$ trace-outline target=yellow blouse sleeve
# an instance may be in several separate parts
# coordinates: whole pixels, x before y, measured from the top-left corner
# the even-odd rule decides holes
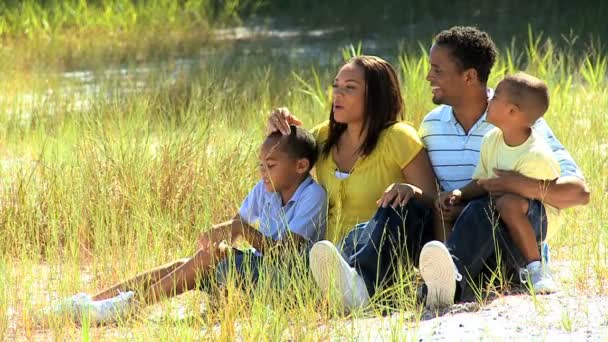
[[[380,147],[386,149],[384,152],[402,169],[410,163],[413,159],[422,149],[423,145],[415,129],[411,126],[405,123],[400,122],[395,124],[386,130],[386,142]]]

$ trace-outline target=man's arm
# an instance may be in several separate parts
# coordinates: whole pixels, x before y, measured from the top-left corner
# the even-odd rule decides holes
[[[524,176],[519,173],[512,171],[495,170],[497,176],[496,178],[484,180],[482,184],[485,189],[490,192],[505,192],[514,193],[526,198],[541,200],[555,208],[562,209],[573,207],[579,205],[585,205],[589,203],[590,196],[590,192],[585,181],[575,176],[562,176],[554,180],[550,181],[537,180]]]

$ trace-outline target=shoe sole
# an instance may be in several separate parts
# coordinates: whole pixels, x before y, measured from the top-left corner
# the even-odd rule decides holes
[[[428,290],[427,294],[426,303],[426,308],[436,308],[445,307],[453,304],[456,287],[456,281],[454,265],[451,255],[445,246],[441,242],[433,241],[426,244],[423,248],[420,255],[420,271]]]
[[[348,298],[350,293],[348,280],[351,274],[346,273],[341,264],[343,258],[334,245],[328,241],[321,241],[314,244],[310,252],[310,266],[313,277],[325,295],[335,290],[339,295],[341,302],[342,308],[349,309],[350,305]]]

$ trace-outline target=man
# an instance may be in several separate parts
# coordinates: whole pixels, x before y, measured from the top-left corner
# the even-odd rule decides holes
[[[482,136],[494,127],[485,121],[488,99],[493,93],[486,85],[497,54],[495,46],[488,34],[473,27],[454,27],[438,34],[430,51],[430,68],[427,78],[432,88],[433,102],[439,105],[425,117],[420,129],[420,135],[428,151],[433,168],[443,191],[452,191],[470,182],[479,157]],[[420,259],[421,273],[429,285],[442,287],[430,289],[429,293],[448,293],[440,298],[427,298],[427,306],[449,305],[470,291],[469,283],[479,275],[486,266],[494,262],[497,244],[505,262],[509,262],[510,244],[505,242],[504,225],[492,219],[492,207],[487,198],[472,201],[464,208],[450,210],[440,213],[447,220],[456,222],[445,244],[435,243],[425,246]],[[311,251],[311,268],[313,275],[323,290],[329,290],[328,282],[342,294],[345,309],[366,305],[372,295],[394,268],[390,266],[395,260],[386,259],[395,255],[383,247],[383,242],[391,239],[362,238],[345,258],[335,253],[335,247],[326,241],[318,242]],[[567,151],[555,137],[542,117],[533,127],[551,147],[561,169],[560,178],[548,183],[528,178],[514,172],[496,170],[497,177],[483,182],[484,189],[493,193],[512,193],[546,203],[559,209],[588,204],[589,192],[580,170]],[[362,231],[364,236],[399,236],[413,231],[404,219],[390,218],[386,208],[380,208],[377,214]],[[401,196],[398,186],[392,186],[385,195],[385,202]],[[414,240],[423,244],[428,240],[428,230],[431,225],[426,225]],[[539,224],[532,209],[528,216],[532,225]],[[373,268],[360,267],[367,264],[380,265]],[[409,255],[417,262],[417,252]],[[361,290],[362,279],[368,291]],[[327,274],[327,270],[337,270],[334,274]],[[397,208],[400,213],[408,211]]]

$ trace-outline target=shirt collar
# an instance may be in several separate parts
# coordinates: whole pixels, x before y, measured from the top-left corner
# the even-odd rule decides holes
[[[445,105],[445,107],[442,113],[441,120],[441,121],[446,122],[451,122],[455,124],[457,123],[456,119],[453,113],[453,110],[451,106]],[[490,88],[486,88],[486,92],[488,100],[488,101],[491,100],[494,95],[494,89]],[[487,107],[486,110],[483,114],[478,121],[479,122],[485,122],[487,113]]]
[[[301,182],[296,191],[288,202],[289,203],[298,201],[302,194],[305,188],[313,182],[312,177],[309,175]]]
[[[313,181],[312,177],[309,174],[300,184],[290,199],[285,205],[286,206],[295,202],[298,201],[304,191],[304,189],[310,185]],[[278,205],[281,206],[281,198],[279,193],[275,192],[273,192],[271,198],[277,203],[274,205]]]

